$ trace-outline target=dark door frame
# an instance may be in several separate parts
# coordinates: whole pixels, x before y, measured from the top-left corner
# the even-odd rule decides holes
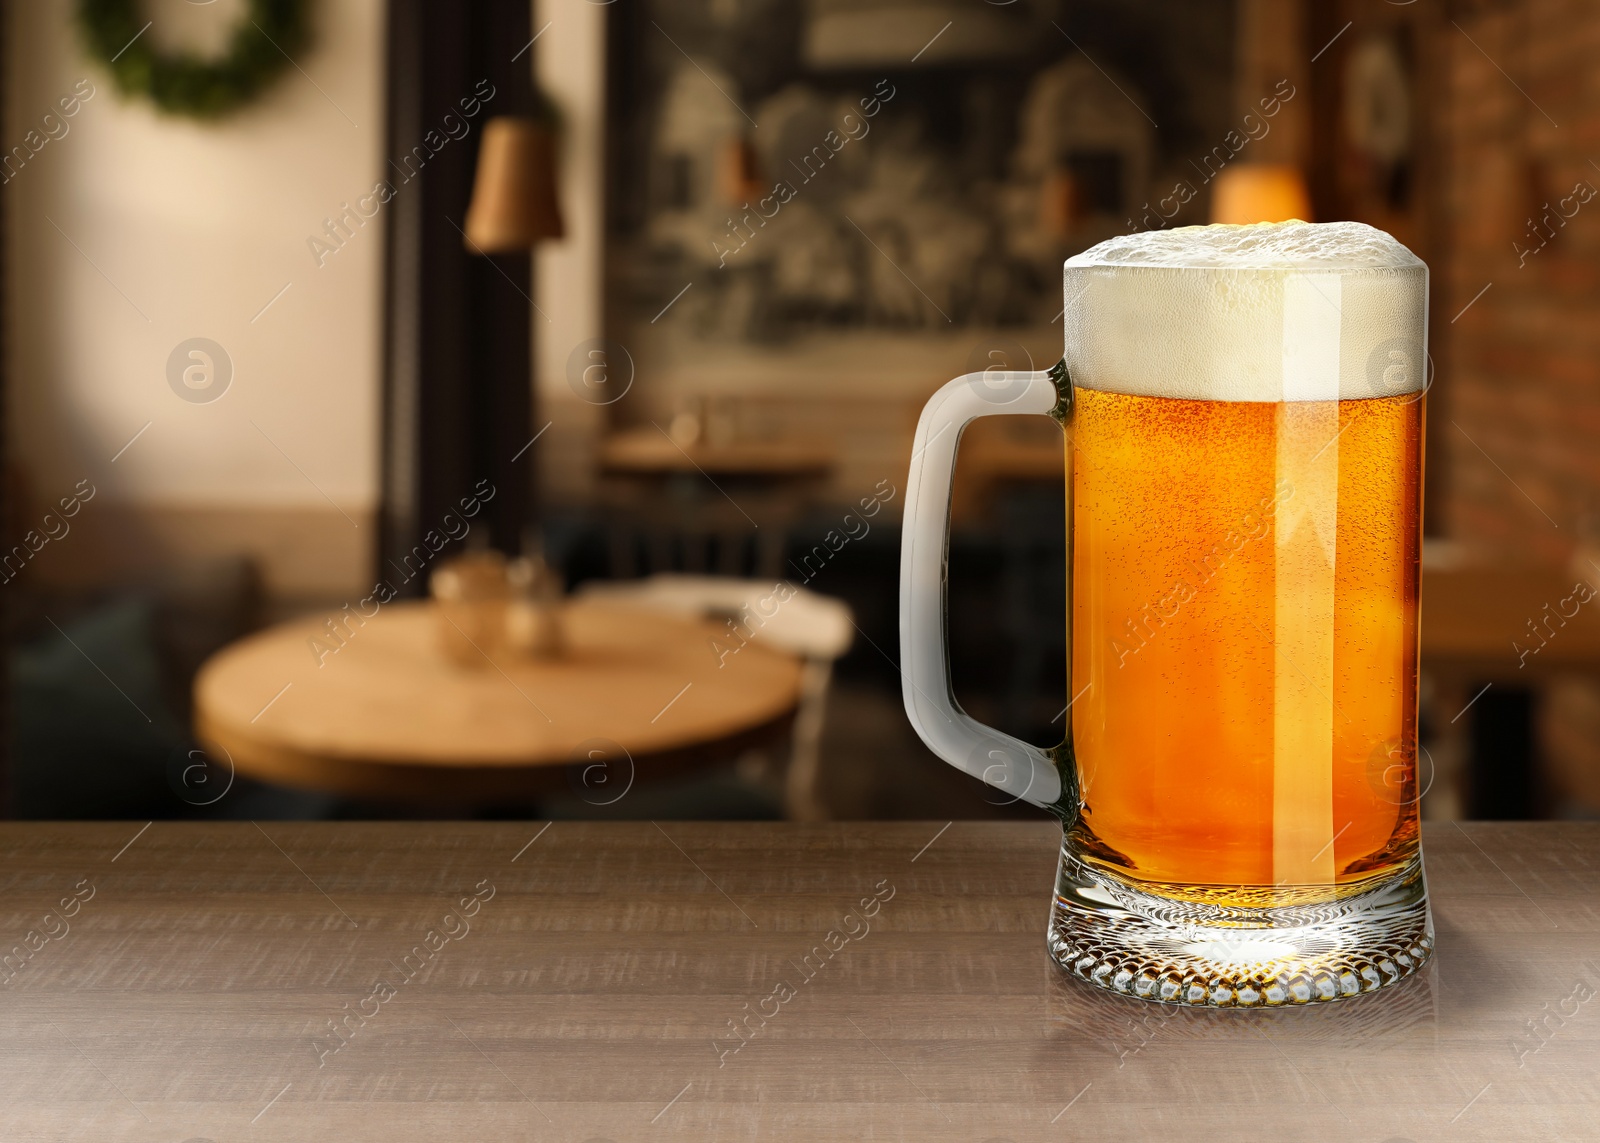
[[[388,7],[386,180],[393,192],[386,206],[386,262],[380,504],[376,574],[402,596],[423,595],[433,564],[483,542],[508,553],[519,552],[529,521],[534,451],[526,447],[532,418],[531,349],[532,274],[528,253],[487,256],[469,250],[463,231],[483,124],[493,116],[529,113],[533,107],[531,5],[525,0],[449,4],[396,0]]]

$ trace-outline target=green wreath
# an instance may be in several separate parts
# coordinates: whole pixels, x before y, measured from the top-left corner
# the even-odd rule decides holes
[[[148,97],[164,112],[204,119],[222,118],[256,97],[291,64],[293,55],[308,45],[310,36],[305,0],[248,0],[248,12],[233,31],[225,55],[207,59],[187,50],[166,55],[154,48],[144,34],[148,22],[137,0],[78,0],[77,21],[89,55],[110,70],[116,87],[123,95]]]

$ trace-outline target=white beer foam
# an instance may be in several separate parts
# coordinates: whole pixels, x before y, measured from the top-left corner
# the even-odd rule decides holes
[[[1184,227],[1113,238],[1067,260],[1065,267],[1065,360],[1075,386],[1136,395],[1224,401],[1279,401],[1392,396],[1421,391],[1425,384],[1427,267],[1392,236],[1362,223],[1293,223]]]

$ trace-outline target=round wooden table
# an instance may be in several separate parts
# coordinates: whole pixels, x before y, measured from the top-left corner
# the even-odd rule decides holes
[[[195,682],[195,731],[214,763],[230,762],[240,775],[326,793],[454,806],[530,798],[566,786],[577,773],[584,796],[599,805],[622,793],[636,774],[661,775],[718,760],[783,733],[799,701],[800,660],[752,642],[722,660],[712,642],[725,624],[690,620],[615,603],[574,601],[563,612],[568,651],[559,659],[536,661],[501,654],[470,667],[455,664],[440,650],[439,617],[431,603],[391,602],[336,644],[320,616],[285,623],[234,643],[206,661]]]

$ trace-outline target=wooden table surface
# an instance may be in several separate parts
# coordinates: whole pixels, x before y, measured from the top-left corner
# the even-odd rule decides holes
[[[1600,670],[1600,599],[1578,576],[1555,568],[1476,567],[1425,569],[1421,590],[1421,650],[1424,667],[1452,667],[1482,679],[1527,680],[1553,671]]]
[[[563,611],[569,651],[558,659],[539,661],[502,657],[470,667],[456,664],[440,653],[438,615],[429,603],[390,603],[319,660],[310,640],[334,647],[321,615],[285,623],[232,644],[205,663],[195,682],[195,729],[215,761],[230,760],[239,773],[264,780],[344,795],[465,802],[539,794],[594,746],[626,776],[679,754],[716,758],[717,748],[777,734],[799,702],[800,660],[754,642],[722,658],[711,640],[725,635],[724,625],[616,603],[577,600]]]
[[[1050,823],[741,824],[633,823],[156,823],[2,825],[5,944],[38,949],[9,954],[0,1009],[0,1139],[20,1141],[550,1141],[887,1140],[901,1141],[1222,1140],[1591,1140],[1600,1126],[1600,825],[1572,823],[1428,825],[1424,843],[1439,946],[1431,969],[1392,991],[1309,1009],[1241,1012],[1174,1009],[1104,994],[1063,976],[1046,960],[1043,935],[1059,833]]]
[[[1492,688],[1502,693],[1506,687],[1538,689],[1553,676],[1600,673],[1600,597],[1583,600],[1592,593],[1577,575],[1557,568],[1460,566],[1428,567],[1425,562],[1421,588],[1420,629],[1421,666],[1430,684],[1427,691],[1432,732],[1425,758],[1431,770],[1422,806],[1424,817],[1462,818],[1474,801],[1469,770],[1470,740],[1478,700]],[[1555,772],[1572,767],[1573,760],[1553,754],[1554,741],[1545,737],[1546,767]]]

